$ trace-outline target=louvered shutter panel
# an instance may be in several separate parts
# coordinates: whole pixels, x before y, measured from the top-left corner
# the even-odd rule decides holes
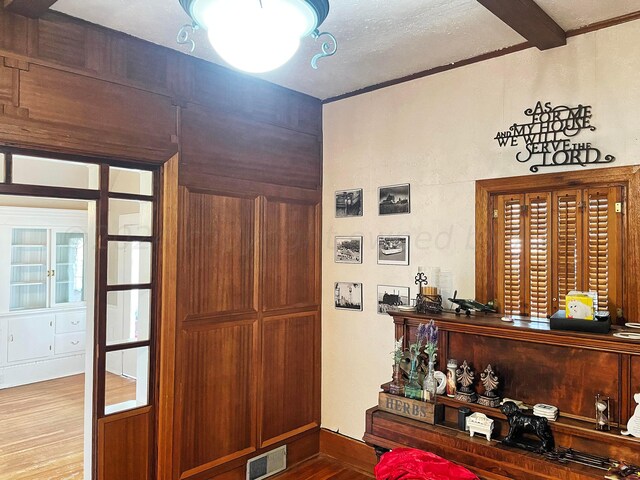
[[[550,194],[530,194],[526,196],[526,203],[528,207],[526,218],[526,248],[528,271],[528,314],[534,317],[545,317],[551,313],[551,304],[550,300],[551,280],[550,244],[551,240],[550,232],[551,226],[550,210],[551,206]]]
[[[580,268],[580,257],[582,240],[581,191],[569,191],[567,192],[558,192],[555,196],[554,228],[555,234],[554,277],[555,283],[554,296],[556,300],[554,309],[565,309],[565,297],[568,292],[578,289],[581,281]]]
[[[498,201],[498,218],[499,224],[498,246],[500,254],[498,273],[499,273],[499,286],[501,291],[502,311],[507,314],[519,315],[524,313],[524,291],[523,287],[524,267],[523,256],[524,228],[522,214],[522,208],[525,198],[521,195],[514,196],[499,196]]]
[[[598,310],[610,310],[615,313],[614,307],[618,302],[616,296],[618,281],[618,270],[617,266],[619,262],[618,249],[618,218],[615,211],[615,204],[620,194],[618,188],[589,189],[586,193],[586,202],[585,222],[586,226],[585,273],[585,290],[598,292]]]

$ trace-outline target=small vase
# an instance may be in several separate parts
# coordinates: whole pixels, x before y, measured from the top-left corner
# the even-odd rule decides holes
[[[404,396],[408,398],[417,399],[422,399],[422,386],[419,384],[418,379],[417,365],[412,363],[412,367],[410,371],[408,381],[405,386]]]
[[[430,359],[428,363],[428,371],[425,377],[424,382],[423,395],[423,399],[428,402],[435,403],[437,386],[437,382],[435,376],[434,361]]]
[[[396,395],[404,395],[404,391],[405,387],[404,380],[402,376],[402,369],[400,368],[400,364],[394,364],[393,369],[393,375],[391,384],[389,386],[389,393]]]

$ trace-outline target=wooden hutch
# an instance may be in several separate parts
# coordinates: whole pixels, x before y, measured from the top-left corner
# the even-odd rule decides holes
[[[448,313],[429,315],[392,311],[396,339],[403,337],[405,349],[414,340],[417,326],[433,318],[440,330],[437,369],[445,371],[447,359],[467,360],[478,373],[491,363],[501,380],[500,396],[521,400],[528,405],[545,403],[557,406],[560,411],[559,419],[551,424],[557,446],[571,448],[584,452],[640,464],[640,439],[620,435],[635,407],[632,395],[640,390],[640,341],[621,339],[610,334],[595,334],[550,330],[548,323],[516,320],[512,323],[503,322],[496,315],[461,316]],[[381,411],[376,407],[367,410],[365,442],[378,450],[407,446],[430,451],[468,467],[483,479],[588,479],[603,478],[605,471],[572,463],[564,464],[548,460],[541,455],[505,446],[498,442],[507,433],[506,419],[499,409],[461,402],[445,396],[438,396],[438,402],[445,404],[445,422],[434,426]],[[491,442],[480,436],[472,437],[456,428],[457,409],[465,405],[475,412],[482,412],[496,421]],[[594,398],[597,393],[611,397],[611,432],[595,431]]]

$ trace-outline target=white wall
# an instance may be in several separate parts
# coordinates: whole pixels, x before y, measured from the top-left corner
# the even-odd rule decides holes
[[[500,148],[493,137],[514,123],[528,123],[523,111],[540,100],[569,106],[592,105],[594,132],[582,132],[573,141],[590,142],[604,153],[618,157],[611,167],[640,163],[640,20],[569,39],[567,46],[544,52],[531,49],[326,105],[324,109],[323,272],[323,359],[322,426],[358,439],[364,434],[365,410],[376,404],[380,384],[390,380],[394,332],[391,317],[376,314],[376,284],[410,285],[412,297],[417,292],[413,279],[418,265],[450,271],[460,297],[474,297],[474,212],[475,180],[529,174],[529,165],[515,162],[516,147]],[[411,234],[410,267],[376,265],[376,238],[377,234]],[[377,187],[407,182],[411,184],[411,214],[380,217],[377,213]],[[364,312],[335,311],[333,304],[334,281],[363,282]],[[333,260],[334,235],[364,235],[363,265],[335,264]],[[334,191],[353,188],[364,188],[364,217],[335,219]],[[563,168],[549,168],[539,173],[560,172]]]

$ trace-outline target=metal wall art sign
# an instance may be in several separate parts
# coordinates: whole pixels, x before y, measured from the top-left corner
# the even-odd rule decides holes
[[[579,165],[610,163],[616,159],[613,155],[602,155],[601,151],[588,143],[576,143],[571,140],[584,130],[595,131],[596,127],[591,125],[592,107],[581,105],[574,107],[562,106],[552,106],[550,102],[545,103],[537,102],[535,106],[524,111],[525,115],[529,117],[529,123],[513,124],[508,131],[498,132],[495,137],[500,147],[514,146],[521,147],[523,141],[525,149],[516,154],[516,161],[523,163],[533,160],[540,162],[530,167],[530,172],[538,172],[540,167],[547,167]]]

